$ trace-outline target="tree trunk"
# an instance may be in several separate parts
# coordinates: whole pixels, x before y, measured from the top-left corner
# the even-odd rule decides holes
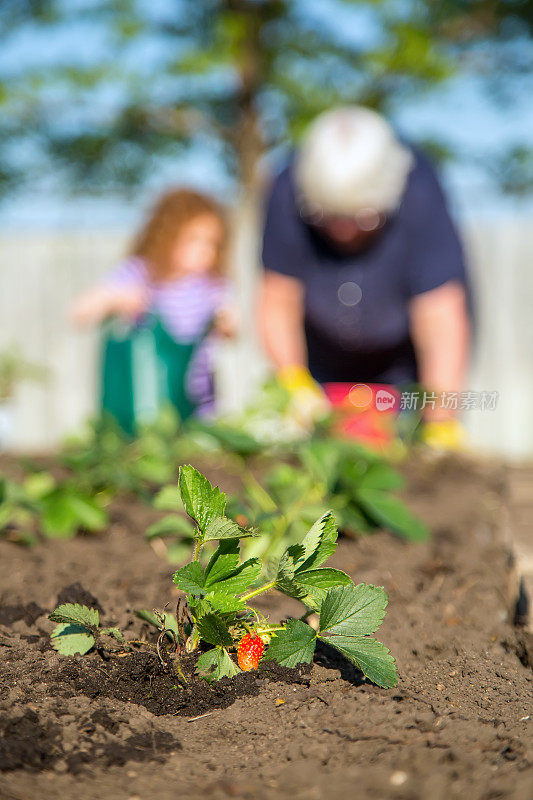
[[[222,410],[241,410],[250,400],[265,376],[268,365],[262,351],[258,337],[256,319],[257,292],[260,275],[261,220],[265,182],[260,171],[260,160],[263,153],[263,143],[255,113],[251,110],[243,117],[236,145],[241,181],[231,217],[230,271],[236,290],[240,320],[240,332],[236,342],[225,347],[222,354],[223,367],[221,371],[225,377],[219,386]]]
[[[239,13],[245,13],[248,35],[243,42],[238,62],[240,66],[240,86],[237,99],[238,121],[231,141],[236,157],[240,185],[232,215],[231,259],[230,270],[235,283],[240,319],[240,332],[237,342],[231,347],[226,348],[225,357],[231,360],[225,364],[224,374],[228,376],[226,385],[219,386],[222,409],[241,410],[249,401],[266,374],[266,362],[259,343],[256,320],[257,291],[260,277],[260,255],[261,223],[264,182],[260,169],[260,161],[266,149],[257,108],[257,96],[264,79],[264,57],[261,35],[263,20],[255,4],[244,3],[238,6]]]

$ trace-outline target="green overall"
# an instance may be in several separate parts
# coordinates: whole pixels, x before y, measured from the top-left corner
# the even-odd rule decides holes
[[[170,404],[176,409],[181,419],[185,420],[194,413],[196,406],[187,391],[186,382],[188,369],[195,352],[209,331],[210,325],[199,338],[189,343],[177,342],[167,331],[157,316],[148,314],[141,323],[134,326],[115,318],[107,321],[102,330],[101,373],[101,410],[112,415],[126,433],[133,435],[138,425],[153,422],[161,409]]]

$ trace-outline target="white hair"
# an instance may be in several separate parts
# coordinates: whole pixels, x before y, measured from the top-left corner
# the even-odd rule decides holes
[[[308,130],[296,159],[295,178],[299,199],[308,213],[353,215],[366,209],[387,213],[394,211],[400,203],[413,162],[413,157],[410,151],[398,141],[392,128],[382,116],[372,110],[358,106],[336,108],[317,117]]]

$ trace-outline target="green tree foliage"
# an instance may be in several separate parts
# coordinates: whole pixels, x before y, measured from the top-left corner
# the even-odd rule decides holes
[[[331,104],[357,102],[386,109],[389,101],[427,88],[451,74],[461,58],[482,42],[491,43],[483,52],[483,70],[497,57],[501,68],[527,69],[519,49],[494,47],[531,34],[532,3],[519,0],[406,0],[324,0],[320,3],[297,0],[147,0],[4,0],[0,8],[0,29],[5,57],[0,66],[0,181],[4,187],[29,175],[40,153],[78,188],[96,184],[101,190],[142,182],[166,158],[175,158],[191,140],[210,146],[245,187],[254,187],[260,157],[281,142],[297,139],[307,121]],[[358,13],[364,35],[347,35],[345,31],[357,31],[357,24],[343,25],[344,18]]]

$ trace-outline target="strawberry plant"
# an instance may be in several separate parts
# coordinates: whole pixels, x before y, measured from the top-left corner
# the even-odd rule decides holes
[[[256,530],[243,528],[227,516],[225,495],[192,466],[182,466],[179,472],[178,486],[182,504],[193,525],[194,550],[191,561],[176,571],[173,580],[182,593],[175,616],[157,612],[139,611],[138,616],[154,624],[160,633],[156,648],[162,664],[169,667],[162,647],[166,637],[174,646],[173,667],[182,682],[180,656],[184,653],[198,653],[196,669],[199,676],[211,682],[257,667],[261,659],[274,660],[287,667],[311,662],[318,640],[328,643],[359,668],[367,678],[382,687],[390,688],[398,682],[395,662],[388,649],[372,636],[384,619],[388,598],[383,588],[361,583],[356,586],[344,571],[322,566],[336,550],[337,530],[332,512],[326,512],[311,527],[301,541],[286,547],[270,580],[261,579],[264,569],[259,557],[241,559],[241,541],[258,536]],[[122,647],[132,647],[116,629],[100,629],[97,611],[76,607],[59,607],[50,617],[62,625],[52,633],[54,646],[62,652],[86,652],[104,635],[113,636]],[[301,618],[273,624],[250,601],[274,589],[302,602],[305,610]],[[319,615],[316,630],[304,621],[312,611]],[[203,547],[216,546],[207,562],[200,560]],[[82,635],[83,640],[67,638]]]
[[[95,532],[103,530],[108,522],[108,516],[99,500],[71,480],[59,482],[48,491],[42,493],[36,500],[41,532],[48,538],[72,538],[80,529]]]
[[[69,441],[61,454],[61,462],[71,470],[80,486],[95,493],[103,494],[109,498],[120,493],[134,493],[142,499],[150,499],[152,485],[161,485],[170,480],[175,473],[177,462],[171,443],[176,441],[177,430],[172,419],[160,418],[135,441],[130,441],[111,417],[102,417],[93,422],[83,436]]]
[[[347,574],[337,569],[322,566],[336,549],[337,531],[333,515],[329,512],[322,515],[300,542],[289,546],[279,560],[274,576],[266,582],[259,580],[265,570],[259,558],[241,559],[240,541],[257,536],[256,531],[242,528],[225,515],[226,497],[192,466],[183,466],[179,473],[179,491],[184,508],[194,524],[194,558],[174,574],[174,582],[185,595],[190,616],[187,638],[182,644],[189,651],[201,648],[197,666],[199,673],[210,681],[233,675],[241,668],[256,667],[265,644],[269,644],[263,657],[290,667],[312,660],[317,640],[326,641],[359,667],[369,679],[381,686],[388,687],[395,685],[397,678],[394,660],[386,647],[372,637],[384,618],[388,597],[382,588],[364,584],[355,585]],[[273,589],[301,601],[306,606],[302,619],[293,619],[283,624],[271,624],[249,601]],[[219,543],[205,566],[200,561],[201,549],[213,540]],[[319,615],[318,631],[307,625],[304,620],[311,611]],[[231,656],[236,649],[238,666]]]
[[[428,538],[429,531],[426,525],[408,510],[403,502],[391,492],[404,487],[404,479],[383,457],[370,451],[356,442],[344,441],[328,437],[314,439],[302,444],[298,452],[300,464],[315,481],[323,480],[327,496],[344,532],[353,534],[370,532],[379,527],[386,528],[408,541],[422,541]]]
[[[253,524],[261,527],[261,539],[246,551],[267,558],[277,558],[286,545],[300,539],[311,522],[328,509],[332,509],[342,532],[349,536],[369,534],[382,527],[409,541],[424,541],[429,535],[429,530],[393,492],[404,485],[402,476],[381,457],[352,442],[343,442],[329,437],[317,438],[300,444],[293,453],[296,463],[279,463],[266,472],[264,479],[265,486],[260,486],[249,470],[241,472],[245,492],[230,501],[232,512],[244,516]]]
[[[37,540],[37,529],[47,538],[71,538],[81,529],[97,532],[101,530],[107,525],[108,519],[107,514],[99,501],[72,480],[57,481],[49,472],[43,470],[28,474],[21,483],[0,478],[0,534],[13,541],[24,544],[34,544]]]
[[[119,629],[114,627],[104,628],[100,627],[99,613],[96,609],[77,604],[66,603],[57,607],[53,613],[49,615],[49,619],[58,623],[51,636],[52,644],[57,651],[64,655],[83,654],[87,652],[100,641],[101,637],[111,637],[120,643],[124,643],[124,638]]]
[[[35,508],[34,503],[22,484],[0,476],[0,535],[9,540],[19,544],[31,545],[35,543],[37,539],[34,528]]]

